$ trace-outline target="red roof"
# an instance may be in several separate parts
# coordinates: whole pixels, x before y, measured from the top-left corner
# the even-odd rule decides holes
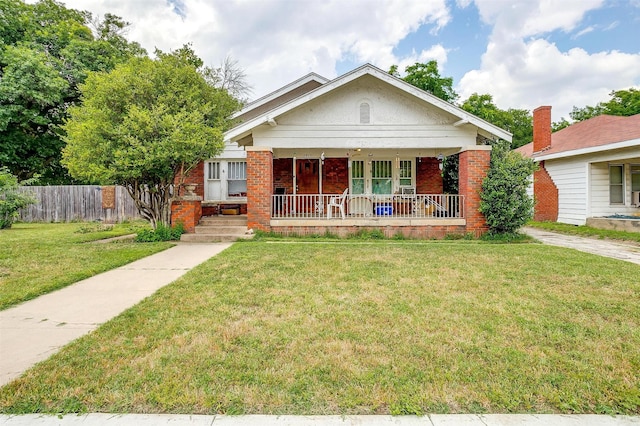
[[[584,121],[576,123],[552,134],[550,147],[535,154],[546,155],[570,151],[587,148],[597,147],[630,140],[640,139],[640,114],[627,117],[622,116],[600,115]],[[533,157],[533,143],[530,143],[515,150],[528,157]]]

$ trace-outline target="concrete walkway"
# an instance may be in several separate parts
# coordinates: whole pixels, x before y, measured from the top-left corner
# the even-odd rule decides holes
[[[61,418],[51,415],[40,415],[0,416],[0,425],[17,426],[153,426],[159,425],[220,426],[357,426],[365,425],[370,426],[550,426],[640,426],[640,417],[595,415],[523,415],[501,414],[474,415],[470,414],[450,415],[439,414],[427,415],[422,417],[412,416],[365,415],[361,416],[286,416],[246,415],[242,416],[174,415],[127,414],[121,415],[95,413],[84,415],[66,415]]]
[[[525,227],[522,231],[545,244],[570,248],[589,253],[621,260],[633,263],[640,265],[640,245],[636,243],[615,241],[569,235],[557,233],[535,228]]]
[[[101,324],[114,317],[178,278],[191,269],[230,246],[230,243],[203,244],[186,244],[180,243],[174,247],[115,269],[84,280],[72,285],[0,312],[0,386],[6,384],[17,377],[34,364],[47,358],[71,341],[95,329]]]

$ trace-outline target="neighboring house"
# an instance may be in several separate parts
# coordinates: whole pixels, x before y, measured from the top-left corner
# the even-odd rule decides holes
[[[246,212],[249,229],[300,234],[329,232],[344,235],[362,229],[383,229],[387,235],[401,234],[421,238],[441,237],[449,233],[480,235],[487,230],[485,219],[479,212],[479,191],[489,166],[490,148],[485,141],[499,138],[511,141],[509,133],[395,77],[371,65],[365,65],[330,81],[315,74],[310,74],[248,105],[234,116],[240,123],[224,134],[227,148],[220,157],[206,162],[189,180],[204,185],[197,192],[203,199],[203,214],[213,213],[212,206],[226,207],[239,205],[242,213]],[[459,154],[459,194],[444,194],[441,172],[443,157]]]
[[[583,226],[588,218],[615,215],[630,215],[640,213],[640,114],[628,117],[602,115],[572,125],[552,134],[551,129],[551,106],[543,106],[534,110],[534,135],[533,142],[515,150],[539,163],[539,169],[534,175],[533,191],[536,201],[534,220],[555,221]]]

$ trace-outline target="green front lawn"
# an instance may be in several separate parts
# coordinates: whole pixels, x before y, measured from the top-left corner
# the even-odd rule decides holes
[[[260,242],[238,243],[90,334],[77,340],[0,391],[0,408],[4,413],[41,412],[231,413],[307,414],[563,412],[640,414],[640,266],[566,249],[535,244],[502,245],[473,242],[337,242]]]
[[[112,226],[95,223],[31,224],[16,223],[11,229],[0,230],[0,309],[5,309],[13,305],[66,286],[83,279],[120,266],[170,247],[169,243],[139,244],[128,242],[96,243],[94,241],[136,232],[136,225],[123,224]]]

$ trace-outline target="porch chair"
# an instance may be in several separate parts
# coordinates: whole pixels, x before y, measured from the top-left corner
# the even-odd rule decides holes
[[[342,219],[345,219],[345,202],[347,197],[348,189],[347,187],[340,196],[334,196],[330,198],[327,207],[327,218],[331,220],[333,209],[333,207],[337,207],[341,214]]]

